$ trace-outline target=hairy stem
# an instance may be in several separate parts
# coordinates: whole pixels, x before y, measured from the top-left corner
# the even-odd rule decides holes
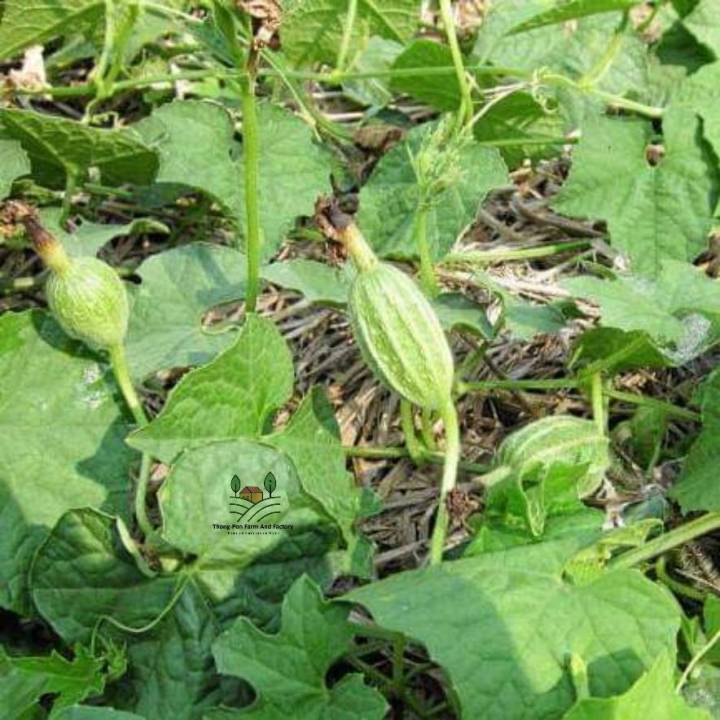
[[[441,412],[445,427],[446,438],[445,461],[436,520],[431,540],[430,557],[430,565],[441,564],[449,520],[447,504],[448,496],[455,486],[461,447],[458,419],[454,404],[449,399]]]
[[[592,402],[593,418],[599,433],[602,435],[607,435],[607,415],[605,405],[605,398],[603,392],[603,377],[601,373],[594,373],[591,379],[591,398]]]

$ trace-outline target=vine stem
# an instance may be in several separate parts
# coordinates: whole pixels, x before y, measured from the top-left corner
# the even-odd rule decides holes
[[[459,121],[458,125],[461,127],[472,122],[473,110],[472,93],[467,77],[463,59],[458,40],[452,7],[451,0],[439,0],[441,15],[450,49],[462,99],[458,117]]]
[[[455,487],[461,448],[458,418],[454,404],[449,398],[441,412],[441,416],[444,421],[446,436],[445,460],[437,516],[431,540],[430,557],[430,565],[436,565],[441,564],[446,537],[449,519],[447,504],[448,495]]]
[[[337,72],[341,74],[345,69],[354,27],[356,19],[358,6],[358,0],[348,0],[348,8],[344,26],[343,33],[337,59]]]
[[[720,629],[714,633],[714,634],[700,650],[693,657],[682,674],[674,691],[679,694],[695,668],[702,659],[717,643],[720,639]]]
[[[421,465],[423,458],[423,448],[418,440],[415,427],[412,404],[408,401],[402,398],[400,402],[400,414],[402,430],[405,437],[405,445],[412,461],[417,465]]]
[[[603,379],[602,374],[598,372],[593,374],[591,378],[591,395],[593,415],[594,421],[599,433],[604,436],[607,435],[607,414],[605,408],[605,399],[603,391]]]
[[[666,552],[715,530],[720,529],[720,512],[711,512],[672,530],[657,538],[646,543],[638,548],[634,548],[608,561],[608,567],[615,569],[630,568],[638,564],[652,559]]]
[[[258,190],[259,181],[259,136],[256,103],[254,74],[250,73],[246,82],[242,84],[243,144],[246,217],[247,284],[246,307],[247,312],[254,312],[259,292],[260,272],[261,239]]]
[[[143,428],[149,423],[137,393],[131,380],[125,350],[121,343],[108,349],[114,375],[123,395],[125,401],[133,416],[138,427]],[[146,499],[152,461],[148,453],[142,453],[141,466],[136,488],[134,502],[135,512],[139,526],[146,538],[152,537],[155,532],[147,514]]]

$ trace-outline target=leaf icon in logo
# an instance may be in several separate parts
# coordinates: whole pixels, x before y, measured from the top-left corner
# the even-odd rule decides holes
[[[269,493],[269,497],[272,498],[275,490],[277,486],[277,482],[275,477],[273,473],[269,472],[265,477],[264,482],[264,486],[265,490]]]
[[[242,486],[242,483],[240,479],[237,475],[234,475],[231,481],[231,488],[236,497]]]

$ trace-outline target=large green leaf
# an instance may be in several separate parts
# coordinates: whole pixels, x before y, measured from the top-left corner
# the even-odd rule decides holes
[[[203,243],[194,244],[166,251],[147,259],[137,271],[141,281],[140,286],[130,286],[133,302],[127,341],[127,347],[132,373],[138,380],[157,370],[202,364],[230,345],[236,337],[232,332],[220,332],[206,326],[203,320],[205,314],[215,306],[243,299],[245,292],[246,268],[245,256],[231,248]]]
[[[259,697],[251,709],[239,715],[257,720],[276,720],[289,717],[300,717],[304,720],[321,720],[329,717],[362,720],[381,720],[385,715],[387,707],[384,699],[377,690],[365,686],[361,675],[349,675],[331,689],[326,686],[326,676],[331,666],[350,649],[354,632],[348,620],[349,608],[324,601],[320,590],[304,575],[290,589],[283,602],[281,627],[277,635],[264,634],[245,618],[239,618],[214,644],[213,653],[220,672],[241,677],[254,685]]]
[[[418,153],[434,129],[432,125],[425,125],[410,131],[405,142],[395,147],[383,157],[360,194],[359,225],[377,252],[384,256],[410,258],[418,256],[413,233],[417,213],[423,198],[411,157]],[[489,191],[507,183],[507,170],[497,150],[471,144],[461,149],[458,171],[428,212],[427,223],[427,234],[433,257],[439,260],[449,251],[467,225],[474,220],[479,206]]]
[[[341,43],[348,9],[347,0],[294,0],[290,5],[283,20],[282,34],[283,48],[289,59],[296,65],[306,65],[321,62],[334,66]],[[351,57],[362,50],[371,36],[378,36],[401,43],[409,40],[417,28],[420,20],[419,6],[416,0],[358,0],[357,13],[350,40],[349,50]]]
[[[270,420],[273,414],[292,396],[293,370],[289,348],[272,322],[251,315],[234,345],[212,363],[189,374],[177,385],[160,415],[146,427],[133,434],[128,442],[133,446],[170,463],[181,451],[215,442],[254,437],[279,450],[292,461],[303,488],[341,528],[356,570],[367,562],[367,547],[356,538],[354,525],[359,517],[372,511],[372,503],[355,486],[353,478],[347,471],[338,429],[331,408],[319,388],[310,392],[284,428],[271,434]]]
[[[294,465],[286,455],[265,444],[249,440],[237,440],[210,444],[184,453],[173,467],[160,492],[164,537],[171,544],[196,558],[190,570],[193,580],[223,622],[241,614],[264,624],[274,621],[283,596],[296,577],[306,572],[324,586],[336,575],[345,558],[335,551],[340,545],[340,533],[335,523],[319,509],[317,502],[305,491]],[[270,472],[275,479],[275,490],[271,493],[264,488],[264,480]],[[247,494],[234,490],[232,479],[238,477]]]
[[[720,489],[717,482],[717,468],[720,461],[720,371],[715,371],[703,385],[700,393],[703,423],[703,428],[699,437],[693,445],[687,458],[680,476],[670,492],[671,496],[679,502],[685,512],[698,510],[715,511],[720,510]]]
[[[43,44],[59,36],[76,33],[78,24],[89,22],[98,22],[105,10],[104,0],[6,0],[0,28],[0,59],[8,59],[16,55],[30,45]]]
[[[108,369],[78,343],[69,339],[45,312],[33,311],[19,314],[6,313],[0,320],[0,452],[3,459],[0,475],[0,517],[3,530],[0,536],[0,605],[20,611],[27,611],[26,575],[33,553],[60,516],[69,508],[92,505],[124,514],[127,510],[128,472],[132,454],[123,442],[130,428],[120,409],[115,388],[108,376]]]
[[[673,111],[685,110],[700,116],[703,121],[703,135],[713,145],[716,155],[720,156],[720,61],[706,65],[686,79],[672,99],[672,107]]]
[[[520,34],[513,34],[514,29],[548,10],[550,4],[545,0],[496,0],[491,6],[479,30],[474,51],[481,63],[489,62],[506,67],[518,68],[532,73],[541,68],[587,82],[591,78],[589,86],[621,96],[627,92],[644,93],[647,85],[648,53],[646,42],[629,30],[614,40],[621,18],[620,12],[582,18],[560,30],[553,26],[539,27]],[[579,90],[550,92],[561,102],[561,113],[575,124],[582,119],[589,107],[595,112],[602,110],[604,103],[578,91]],[[617,50],[612,56],[608,55],[608,45],[618,42]]]
[[[645,333],[666,357],[678,364],[683,364],[717,341],[720,336],[720,286],[691,264],[666,259],[656,280],[632,276],[620,276],[612,281],[589,277],[575,277],[563,283],[575,296],[592,300],[600,306],[602,326]]]
[[[627,720],[631,718],[650,717],[654,720],[710,720],[710,715],[703,710],[691,708],[682,697],[675,692],[674,683],[674,668],[671,658],[667,655],[661,655],[647,672],[624,694],[610,698],[585,698],[580,700],[564,718],[564,720]]]
[[[147,184],[152,180],[157,169],[157,160],[154,152],[134,134],[126,130],[108,130],[95,128],[72,120],[27,110],[6,109],[0,109],[0,121],[9,135],[20,142],[32,161],[33,171],[44,181],[52,185],[57,184],[57,170],[67,174],[79,173],[84,176],[91,167],[98,168],[104,182],[108,184],[120,184],[124,183]]]
[[[264,279],[282,287],[291,289],[301,293],[308,302],[344,306],[347,302],[351,280],[351,272],[347,264],[341,269],[333,268],[326,264],[302,258],[298,258],[285,261],[273,263],[262,268],[261,274]]]
[[[586,584],[572,585],[563,576],[563,566],[579,547],[578,540],[569,539],[489,553],[423,570],[402,573],[351,592],[346,598],[364,604],[382,627],[401,632],[425,644],[432,658],[444,668],[458,696],[462,716],[479,720],[532,720],[559,717],[574,704],[575,692],[568,665],[571,654],[579,655],[587,662],[591,695],[606,697],[626,691],[661,653],[675,654],[675,638],[680,622],[679,608],[669,594],[634,570],[602,573]]]
[[[553,7],[537,14],[513,28],[512,33],[525,32],[542,26],[555,24],[577,19],[591,15],[629,9],[638,4],[642,0],[560,0]]]
[[[3,720],[21,720],[26,712],[36,706],[41,697],[49,694],[56,695],[53,704],[53,711],[80,702],[88,697],[101,694],[106,681],[103,672],[104,661],[93,657],[85,650],[79,647],[73,660],[68,660],[56,652],[40,657],[9,657],[3,654],[0,646],[0,705],[3,709]]]
[[[720,10],[716,0],[699,0],[690,13],[683,18],[682,22],[685,28],[701,43],[714,54],[714,56],[720,58]]]
[[[242,200],[239,183],[239,172],[236,159],[239,153],[239,145],[234,138],[234,127],[228,112],[218,105],[199,101],[177,101],[160,106],[147,118],[132,127],[146,143],[156,151],[159,157],[159,168],[155,182],[164,185],[179,186],[203,192],[219,203],[227,213],[237,215],[240,211]]]
[[[92,509],[70,510],[62,516],[38,551],[33,563],[31,582],[33,599],[41,614],[67,643],[89,642],[98,623],[106,631],[118,623],[133,628],[141,628],[153,622],[170,603],[180,583],[179,577],[149,577],[140,572],[132,556],[124,550],[115,527],[116,522],[113,517]]]
[[[216,200],[241,228],[245,228],[244,195],[244,174],[241,147],[234,139],[234,128],[228,113],[219,106],[199,101],[184,101],[164,105],[134,127],[158,153],[160,158],[159,182],[166,185],[181,186],[204,192]],[[260,137],[259,181],[259,198],[264,257],[273,256],[298,215],[312,215],[315,200],[320,195],[330,191],[330,156],[314,142],[311,129],[295,115],[269,103],[258,106],[258,121]]]
[[[213,362],[186,375],[173,391],[159,416],[148,426],[135,433],[130,441],[132,445],[168,462],[172,461],[182,450],[215,441],[262,435],[273,413],[291,398],[294,381],[292,358],[288,347],[272,322],[249,314],[237,341]]]
[[[0,200],[5,199],[10,193],[13,181],[18,178],[29,173],[31,169],[30,162],[20,143],[15,140],[8,140],[0,138]]]
[[[142,713],[144,717],[176,717],[182,720],[200,720],[203,711],[220,701],[217,679],[210,651],[217,629],[211,610],[188,574],[148,577],[139,571],[133,559],[123,548],[112,517],[88,509],[68,512],[59,522],[39,552],[33,567],[33,596],[41,613],[67,642],[87,641],[96,633],[128,645],[128,673],[111,692],[111,705]]]
[[[395,60],[392,67],[393,70],[403,71],[418,69],[417,75],[403,75],[399,73],[391,79],[391,86],[394,91],[408,94],[440,110],[449,111],[459,107],[461,100],[461,94],[458,81],[452,70],[453,62],[450,48],[433,41],[420,39],[415,41],[404,50]],[[451,70],[447,75],[433,75],[430,70],[435,67],[444,67]],[[430,71],[422,72],[426,67]]]
[[[664,123],[664,155],[656,166],[647,160],[647,148],[652,138],[652,127],[646,122],[598,119],[585,127],[583,137],[575,152],[571,175],[553,204],[555,209],[569,215],[599,218],[607,220],[612,245],[629,257],[633,272],[651,276],[658,276],[666,259],[691,261],[707,247],[707,239],[718,198],[718,185],[714,162],[699,137],[700,123],[683,113],[666,116]]]

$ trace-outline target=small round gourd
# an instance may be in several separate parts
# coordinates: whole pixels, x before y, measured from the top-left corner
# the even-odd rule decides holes
[[[382,262],[377,262],[359,272],[352,286],[349,306],[355,336],[365,360],[381,382],[415,405],[432,410],[441,410],[450,402],[454,370],[453,359],[445,334],[431,305],[411,278],[393,266]]]
[[[123,283],[113,268],[96,258],[85,257],[70,260],[61,272],[51,272],[46,285],[46,297],[50,308],[56,320],[67,334],[82,341],[92,347],[100,349],[107,349],[121,345],[127,332],[129,313],[128,297]]]
[[[573,465],[588,464],[587,470],[578,487],[578,493],[581,497],[589,495],[598,488],[610,463],[608,439],[598,431],[597,426],[591,421],[567,415],[555,415],[533,422],[513,433],[504,440],[498,451],[497,464],[509,467],[521,478],[529,471],[539,464],[549,466],[555,463]]]

